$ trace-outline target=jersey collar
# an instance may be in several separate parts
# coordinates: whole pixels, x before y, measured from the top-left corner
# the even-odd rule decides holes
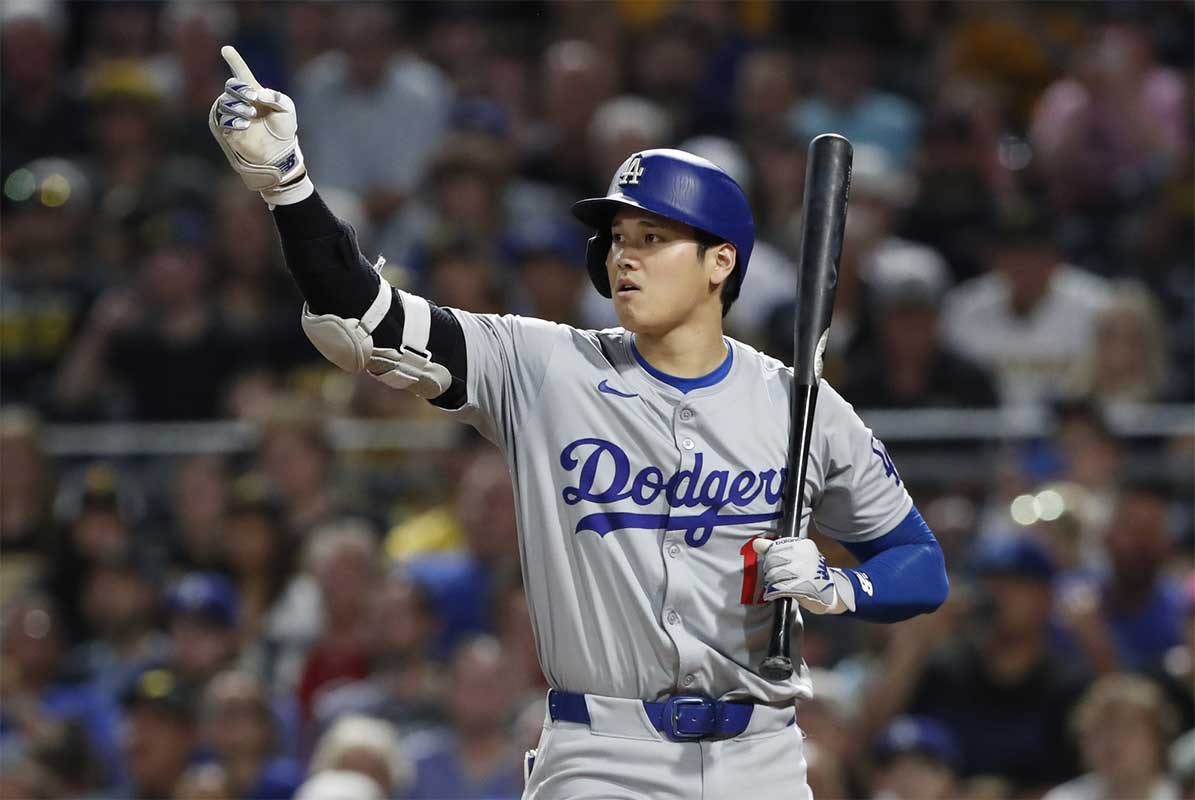
[[[685,394],[695,390],[707,388],[715,385],[724,379],[729,373],[733,364],[733,357],[734,351],[729,341],[724,338],[727,349],[727,354],[722,363],[712,371],[704,375],[693,378],[684,378],[671,375],[659,370],[648,363],[638,350],[633,333],[629,339],[630,350],[634,358],[641,368],[655,379],[672,387]]]

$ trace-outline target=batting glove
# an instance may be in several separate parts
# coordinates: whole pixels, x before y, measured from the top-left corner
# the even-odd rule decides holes
[[[283,93],[262,87],[234,47],[224,46],[220,51],[235,76],[226,82],[224,91],[214,102],[209,115],[209,127],[233,168],[241,177],[249,189],[258,192],[271,207],[296,203],[310,196],[315,189],[307,174],[303,155],[297,140],[297,117],[294,102]]]
[[[815,614],[838,614],[855,610],[855,596],[853,584],[842,569],[828,567],[825,558],[812,540],[788,537],[776,540],[758,538],[753,541],[754,550],[764,557],[762,566],[765,586],[763,601],[772,601],[785,596],[797,601],[802,607]]]

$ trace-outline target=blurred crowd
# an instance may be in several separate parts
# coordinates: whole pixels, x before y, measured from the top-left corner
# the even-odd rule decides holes
[[[385,254],[389,280],[449,308],[532,315],[590,328],[615,325],[611,307],[591,289],[583,264],[586,232],[567,215],[572,200],[603,193],[616,166],[637,149],[679,145],[729,170],[752,198],[758,239],[742,294],[726,321],[731,334],[788,361],[806,146],[817,133],[839,131],[856,147],[850,203],[826,377],[859,409],[1028,409],[1050,420],[1044,436],[888,442],[915,499],[945,548],[953,595],[940,612],[891,627],[815,617],[804,641],[818,696],[798,708],[816,798],[1085,800],[1195,797],[1195,575],[1192,571],[1193,409],[1179,435],[1145,423],[1126,436],[1124,409],[1188,408],[1195,399],[1193,8],[1190,3],[704,2],[339,3],[6,1],[0,10],[3,68],[0,101],[0,798],[503,798],[521,793],[521,754],[538,739],[545,687],[521,587],[509,474],[499,454],[464,427],[447,449],[343,450],[323,423],[333,417],[427,421],[436,413],[420,400],[335,371],[308,344],[269,211],[229,170],[205,119],[228,74],[218,48],[234,43],[261,82],[296,99],[302,144],[315,185],[338,216],[354,224],[367,257]],[[92,460],[48,433],[67,424],[243,420],[255,433],[250,445],[169,451]],[[963,456],[988,468],[950,472],[925,463]]]

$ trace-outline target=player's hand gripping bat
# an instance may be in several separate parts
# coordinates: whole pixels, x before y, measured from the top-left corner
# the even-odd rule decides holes
[[[794,378],[790,412],[790,437],[781,518],[778,537],[797,537],[800,533],[804,487],[814,415],[822,369],[822,358],[829,334],[844,233],[853,150],[849,140],[837,134],[824,134],[815,138],[809,146],[800,241],[799,273],[796,295]],[[790,619],[793,598],[784,597],[775,601],[773,623],[767,655],[759,670],[766,679],[777,681],[788,679],[794,671],[790,652]]]

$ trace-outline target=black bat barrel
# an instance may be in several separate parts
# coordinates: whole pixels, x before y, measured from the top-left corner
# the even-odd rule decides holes
[[[779,538],[798,536],[812,427],[822,366],[822,358],[829,332],[844,234],[853,150],[849,140],[835,134],[825,134],[814,138],[809,147],[801,233],[794,339],[794,383],[790,412],[790,434],[787,478],[783,492]],[[788,620],[791,614],[791,598],[782,598],[774,603],[773,625],[767,656],[761,665],[761,674],[770,680],[787,680],[793,671]]]

